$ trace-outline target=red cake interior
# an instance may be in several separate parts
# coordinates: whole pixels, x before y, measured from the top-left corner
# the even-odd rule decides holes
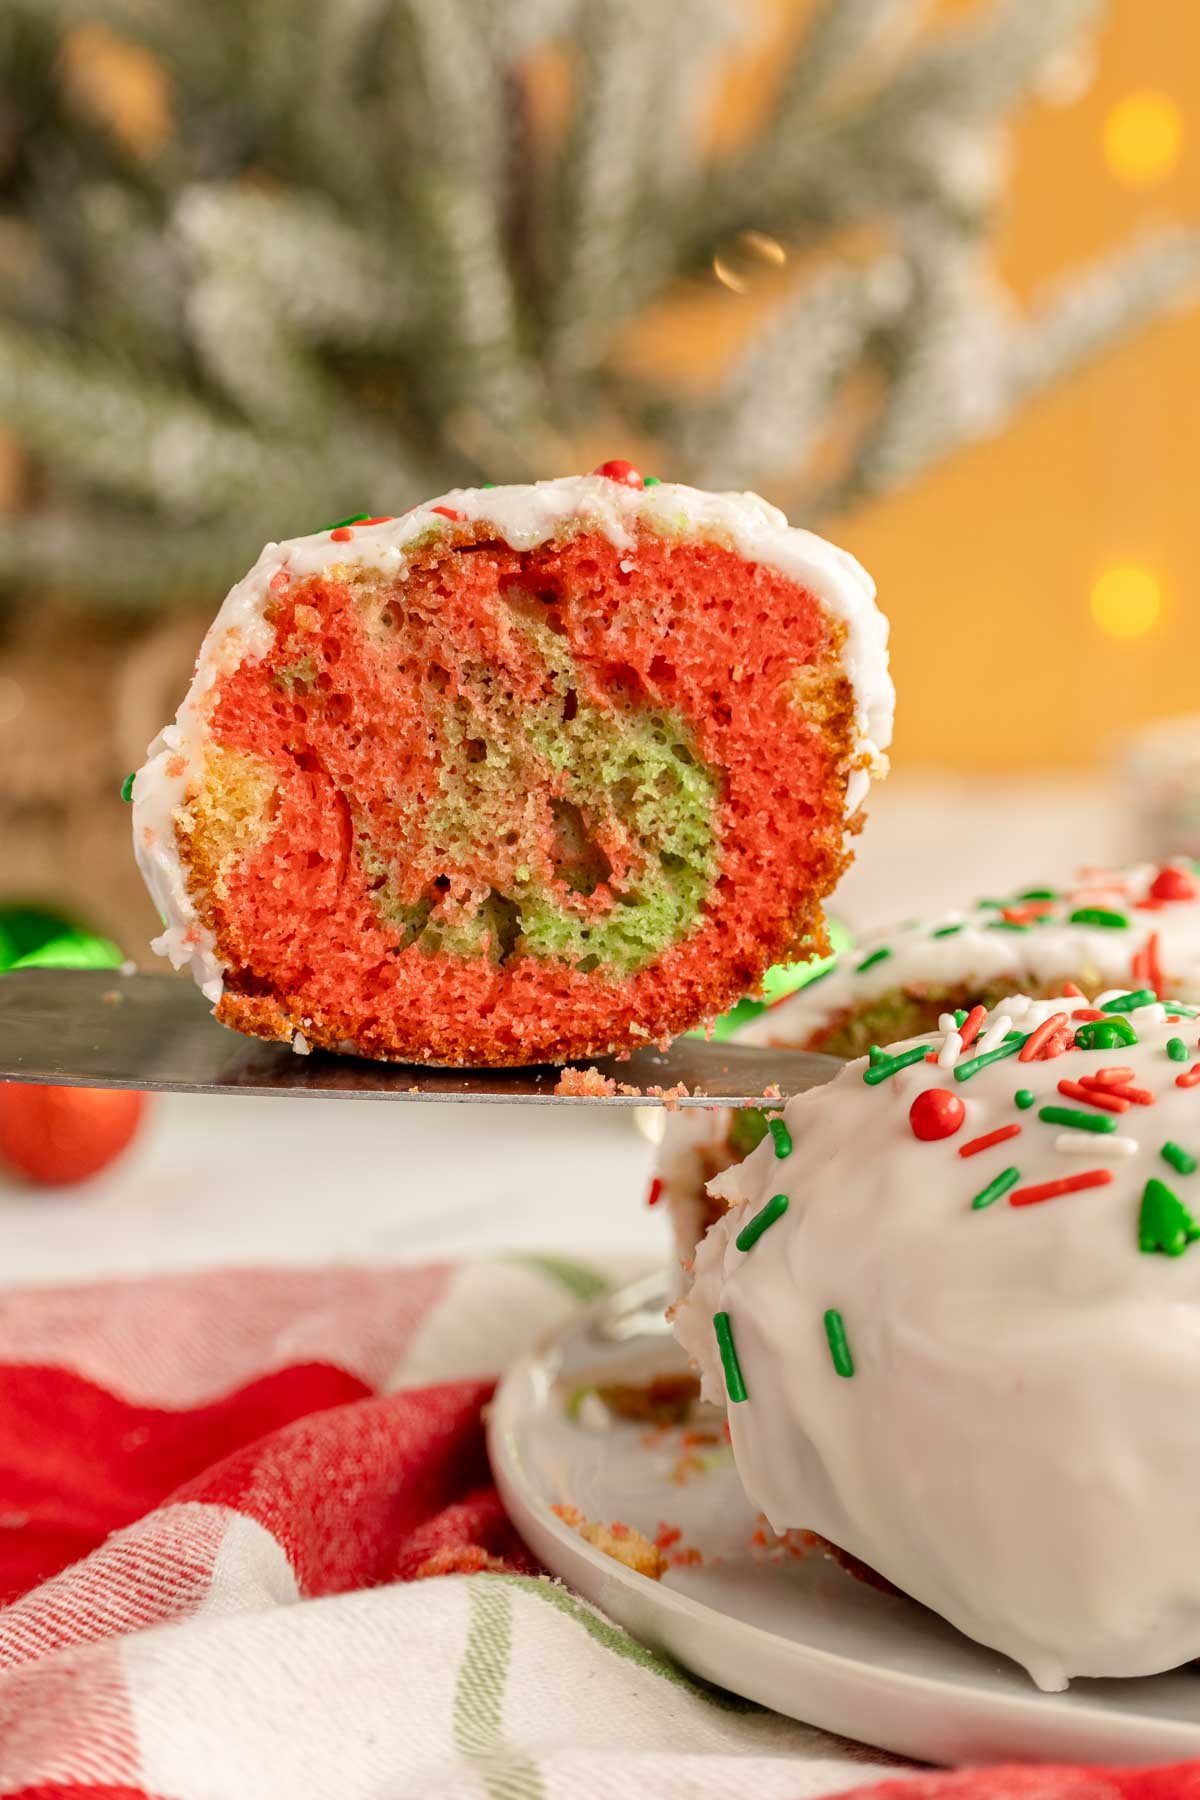
[[[521,553],[466,526],[424,551],[401,584],[349,562],[320,577],[272,582],[273,647],[263,660],[243,663],[215,689],[210,740],[228,759],[222,792],[201,790],[183,846],[193,890],[228,968],[222,1016],[244,1028],[414,1060],[508,1062],[593,1054],[682,1028],[732,1002],[804,933],[820,929],[816,905],[843,863],[843,789],[853,726],[852,693],[837,664],[836,629],[806,589],[713,543],[642,537],[632,553],[588,532]],[[637,823],[658,800],[639,792],[638,743],[678,760],[654,767],[663,808],[679,807],[671,781],[709,781],[707,817],[693,795],[686,828],[709,847],[702,894],[690,917],[668,883],[701,880],[695,868],[674,875]],[[590,722],[582,762],[564,772],[547,746],[547,718]],[[570,955],[529,952],[522,926],[537,906],[574,944]],[[641,905],[649,944],[681,913],[673,941],[612,957],[612,934],[627,918],[636,940]],[[248,767],[266,783],[256,826],[238,836],[230,820],[249,803],[235,792]]]

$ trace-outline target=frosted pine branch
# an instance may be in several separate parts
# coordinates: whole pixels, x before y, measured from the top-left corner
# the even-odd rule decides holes
[[[700,486],[745,488],[794,472],[827,427],[841,384],[862,357],[867,339],[904,304],[909,286],[905,267],[898,257],[888,257],[866,270],[841,269],[823,272],[777,310],[765,329],[727,375],[717,400],[683,436],[683,450],[689,472]]]
[[[252,280],[271,293],[281,315],[309,340],[358,349],[394,347],[414,328],[419,305],[413,276],[400,243],[347,222],[321,201],[215,184],[196,184],[181,191],[175,214],[175,228],[183,244],[205,271],[228,270],[231,275]]]
[[[1157,233],[1093,266],[1088,272],[1057,285],[1039,299],[1011,348],[1005,383],[1006,401],[1012,409],[1073,371],[1076,367],[1166,312],[1191,304],[1200,290],[1200,231],[1181,228]]]

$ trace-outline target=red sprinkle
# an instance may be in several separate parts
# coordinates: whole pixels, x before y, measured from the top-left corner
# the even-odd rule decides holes
[[[430,510],[434,513],[444,517],[453,522],[465,522],[467,515],[457,510],[436,504]]]
[[[1126,1066],[1103,1067],[1093,1075],[1082,1078],[1086,1085],[1094,1085],[1102,1083],[1115,1083],[1122,1084],[1134,1080],[1135,1071],[1131,1068]]]
[[[970,1157],[1021,1133],[1022,1128],[1019,1123],[1014,1122],[967,1142],[958,1148],[959,1157]]]
[[[1017,906],[1004,907],[1000,909],[1000,917],[1005,921],[1016,924],[1030,924],[1053,910],[1053,903],[1049,901],[1033,901]]]
[[[1170,865],[1164,865],[1159,870],[1149,889],[1150,896],[1161,901],[1189,901],[1197,898],[1197,889],[1194,879],[1187,871]]]
[[[1094,1008],[1081,1008],[1073,1010],[1070,1016],[1073,1020],[1092,1021],[1099,1020],[1105,1016],[1102,1011]]]
[[[1120,1083],[1106,1082],[1098,1076],[1082,1076],[1081,1085],[1093,1093],[1105,1093],[1130,1103],[1142,1105],[1151,1105],[1155,1103],[1155,1096],[1147,1090],[1133,1087],[1124,1082]]]
[[[661,1200],[663,1189],[663,1179],[657,1176],[651,1180],[647,1197],[647,1206],[652,1207]]]
[[[1058,1033],[1047,1043],[1042,1052],[1041,1060],[1051,1059],[1063,1053],[1072,1047],[1074,1039],[1073,1027],[1068,1024],[1059,1029]]]
[[[353,531],[348,527],[342,526],[334,529],[330,532],[330,536],[333,541],[342,542],[346,542],[351,540],[353,536]]]
[[[358,522],[364,526],[368,526],[391,521],[395,515],[379,515],[374,517],[368,518]]]
[[[987,1017],[986,1009],[981,1005],[976,1004],[969,1012],[963,1024],[959,1029],[964,1049],[974,1041]]]
[[[1085,998],[1083,991],[1072,981],[1068,980],[1064,982],[1062,990],[1062,997],[1072,997]]]
[[[601,464],[592,473],[598,475],[635,489],[643,489],[644,479],[640,472],[630,463],[623,459],[612,459]]]
[[[664,1522],[659,1525],[654,1541],[657,1548],[661,1550],[669,1549],[682,1538],[682,1528]]]
[[[1149,938],[1146,946],[1145,959],[1147,985],[1151,987],[1160,1001],[1163,997],[1166,985],[1160,958],[1160,940],[1157,930]]]
[[[1128,1099],[1119,1096],[1111,1090],[1084,1087],[1079,1082],[1065,1079],[1058,1082],[1058,1091],[1066,1097],[1091,1105],[1101,1110],[1118,1113],[1128,1110],[1130,1103]]]
[[[1041,1184],[1013,1190],[1009,1195],[1009,1203],[1013,1206],[1032,1205],[1065,1194],[1097,1186],[1109,1184],[1114,1178],[1111,1169],[1103,1168],[1083,1172]]]
[[[1063,1011],[1052,1015],[1030,1033],[1019,1052],[1018,1058],[1019,1062],[1029,1062],[1035,1058],[1050,1038],[1056,1035],[1059,1026],[1067,1023],[1067,1015]]]
[[[1175,1085],[1180,1088],[1190,1088],[1200,1082],[1200,1061],[1176,1077]]]
[[[909,1123],[914,1136],[923,1141],[936,1141],[953,1135],[962,1125],[965,1118],[965,1105],[960,1096],[947,1090],[934,1088],[923,1091],[916,1096],[909,1109]]]

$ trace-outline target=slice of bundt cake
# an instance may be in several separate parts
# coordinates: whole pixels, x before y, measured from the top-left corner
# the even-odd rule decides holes
[[[845,842],[891,734],[885,624],[860,566],[752,495],[715,495],[642,480],[624,464],[586,477],[454,493],[398,518],[359,519],[269,548],[228,597],[203,645],[190,693],[133,782],[135,850],[166,927],[154,947],[193,972],[223,1023],[263,1037],[399,1060],[479,1065],[561,1060],[655,1041],[723,1010],[798,946],[822,943],[819,904],[848,858]]]

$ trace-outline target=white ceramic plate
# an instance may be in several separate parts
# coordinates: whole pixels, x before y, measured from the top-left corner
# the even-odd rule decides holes
[[[1071,1761],[1156,1762],[1200,1756],[1200,1668],[1126,1682],[1077,1680],[1065,1694],[1042,1695],[1015,1664],[967,1639],[924,1607],[866,1586],[818,1551],[798,1558],[753,1539],[758,1523],[739,1486],[716,1418],[692,1418],[692,1429],[714,1427],[715,1444],[688,1447],[678,1426],[657,1431],[613,1417],[588,1388],[685,1369],[682,1354],[661,1329],[662,1288],[651,1282],[590,1309],[540,1343],[509,1371],[496,1396],[488,1429],[492,1466],[502,1498],[523,1537],[543,1563],[635,1635],[705,1679],[808,1723],[918,1759],[948,1763],[1038,1758]],[[668,1555],[694,1548],[704,1561],[672,1567],[659,1583],[638,1575],[586,1543],[550,1510],[556,1504],[576,1505],[592,1521],[622,1521],[654,1538],[663,1523],[683,1533]]]

